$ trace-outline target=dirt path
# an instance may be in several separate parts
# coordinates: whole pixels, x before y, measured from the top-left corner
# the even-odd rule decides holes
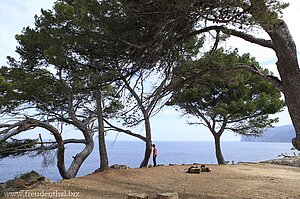
[[[247,199],[269,199],[300,199],[300,168],[286,166],[266,164],[240,164],[236,165],[206,165],[212,169],[211,173],[191,174],[185,173],[189,166],[167,166],[152,168],[117,170],[103,173],[99,173],[75,179],[65,180],[49,186],[44,189],[34,190],[47,193],[54,192],[60,193],[63,192],[71,196],[61,198],[76,198],[79,193],[79,198],[88,199],[92,198],[109,199],[125,199],[128,192],[146,192],[151,198],[155,198],[157,192],[178,192],[179,198],[186,199],[198,198],[209,199],[225,199],[223,198],[234,199],[240,198]],[[42,198],[59,198],[54,196]]]

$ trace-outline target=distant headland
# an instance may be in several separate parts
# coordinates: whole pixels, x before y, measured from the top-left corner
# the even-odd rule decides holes
[[[267,128],[262,135],[258,137],[252,136],[241,136],[241,142],[287,142],[285,143],[291,142],[291,139],[295,137],[295,133],[294,128],[292,125],[285,125],[283,126],[278,126],[271,128]]]

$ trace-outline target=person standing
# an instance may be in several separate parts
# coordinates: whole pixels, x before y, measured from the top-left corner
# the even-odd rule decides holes
[[[153,150],[153,163],[155,168],[157,166],[156,159],[156,158],[158,154],[158,152],[155,144],[152,144]]]

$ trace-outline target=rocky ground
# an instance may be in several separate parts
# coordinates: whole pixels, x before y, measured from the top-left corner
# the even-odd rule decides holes
[[[268,163],[272,164],[285,165],[289,166],[300,167],[300,156],[296,156],[294,157],[290,157],[280,158],[278,159],[268,160],[261,163]]]

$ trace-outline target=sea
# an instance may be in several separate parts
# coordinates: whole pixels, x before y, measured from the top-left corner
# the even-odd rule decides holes
[[[165,165],[174,164],[191,164],[195,163],[208,164],[217,164],[213,141],[195,141],[191,142],[173,141],[159,141],[154,143],[156,144],[158,151],[157,163]],[[227,161],[231,164],[241,162],[258,162],[266,160],[278,158],[281,153],[293,154],[291,143],[248,142],[225,141],[221,143],[222,152],[225,159]],[[54,181],[58,181],[62,179],[57,169],[55,159],[51,164],[46,167],[43,163],[43,156],[38,156],[27,155],[21,157],[11,158],[7,158],[0,160],[0,182],[4,182],[19,175],[33,170]],[[145,143],[140,141],[108,141],[106,142],[110,165],[117,164],[126,165],[131,168],[137,168],[143,159],[144,153]],[[78,173],[77,177],[87,175],[94,172],[99,166],[99,155],[98,146],[95,147],[91,155],[86,159]],[[68,144],[66,147],[66,163],[67,169],[71,161],[73,156],[83,148],[83,145],[73,144]],[[55,156],[55,152],[54,154],[47,154],[48,157]],[[152,164],[152,159],[150,159],[149,164]]]

